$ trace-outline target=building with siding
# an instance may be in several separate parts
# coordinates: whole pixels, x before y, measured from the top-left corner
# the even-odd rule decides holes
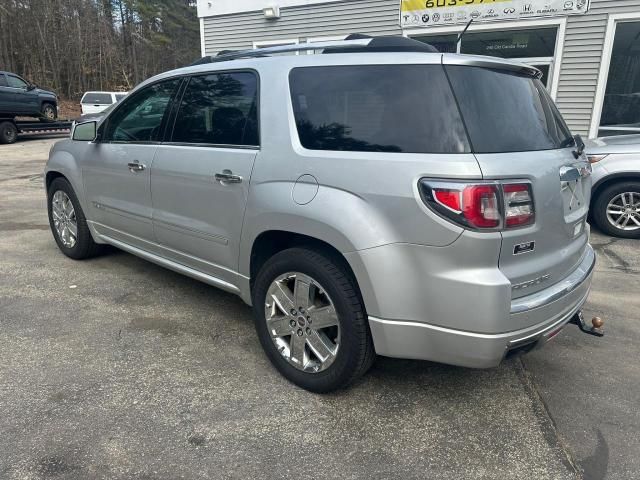
[[[543,71],[543,80],[573,131],[590,137],[640,132],[640,0],[580,0],[586,13],[563,14],[561,5],[555,15],[487,21],[477,18],[460,42],[456,42],[458,33],[464,28],[464,24],[434,24],[437,14],[432,14],[428,26],[416,17],[416,26],[401,21],[401,2],[397,0],[354,0],[348,1],[298,0],[199,0],[198,7],[201,29],[201,46],[203,55],[214,55],[223,50],[252,49],[276,45],[340,39],[351,33],[378,35],[403,35],[431,43],[444,52],[457,52],[490,55],[517,59],[535,65]],[[524,10],[532,6],[525,0],[503,0],[495,5],[504,8],[510,4]],[[263,9],[277,6],[278,14],[269,16]],[[566,0],[563,7],[573,5],[573,0]]]

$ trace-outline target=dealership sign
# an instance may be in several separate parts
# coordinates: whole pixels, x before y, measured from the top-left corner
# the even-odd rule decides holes
[[[457,24],[466,23],[473,19],[473,23],[498,20],[519,20],[529,18],[576,14],[583,14],[587,12],[589,5],[589,0],[401,0],[400,19],[401,26],[407,28]]]

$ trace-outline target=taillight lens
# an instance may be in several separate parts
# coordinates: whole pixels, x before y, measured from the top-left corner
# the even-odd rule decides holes
[[[535,219],[535,210],[530,183],[480,183],[476,184],[435,181],[424,179],[420,183],[423,200],[435,211],[461,225],[480,230],[484,229],[493,230],[504,228],[514,228],[532,224]]]
[[[497,228],[500,224],[501,217],[498,198],[499,192],[496,185],[472,185],[464,188],[463,193],[463,214],[471,226],[478,228]]]
[[[507,184],[503,185],[505,209],[505,225],[507,228],[512,227],[516,227],[528,225],[533,223],[535,218],[534,213],[534,206],[532,197],[530,184]]]

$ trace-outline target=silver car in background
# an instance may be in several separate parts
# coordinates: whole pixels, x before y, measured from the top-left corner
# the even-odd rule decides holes
[[[590,165],[541,82],[538,69],[500,59],[440,53],[431,46],[401,37],[381,37],[340,42],[279,47],[228,54],[206,63],[161,74],[142,83],[102,121],[76,125],[73,138],[53,146],[45,173],[51,231],[62,253],[79,260],[98,253],[100,245],[106,243],[240,296],[253,310],[258,337],[269,359],[286,378],[309,391],[326,392],[347,385],[367,371],[377,355],[436,361],[473,368],[495,367],[509,355],[541,346],[577,317],[589,291],[595,259],[586,222],[591,190]],[[305,49],[324,52],[316,55],[273,55]]]
[[[587,141],[586,151],[593,168],[593,184],[591,208],[591,216],[598,227],[607,234],[625,238],[640,238],[640,135],[633,135],[604,137]]]

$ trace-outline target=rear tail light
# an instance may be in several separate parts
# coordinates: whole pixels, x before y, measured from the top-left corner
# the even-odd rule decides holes
[[[534,207],[530,184],[522,183],[517,184],[507,184],[503,185],[505,212],[505,224],[507,228],[529,225],[534,222],[535,217],[534,212]]]
[[[478,230],[493,230],[515,228],[532,224],[535,219],[535,210],[530,183],[459,183],[435,181],[424,179],[420,183],[421,194],[426,204],[439,214],[463,226]]]

